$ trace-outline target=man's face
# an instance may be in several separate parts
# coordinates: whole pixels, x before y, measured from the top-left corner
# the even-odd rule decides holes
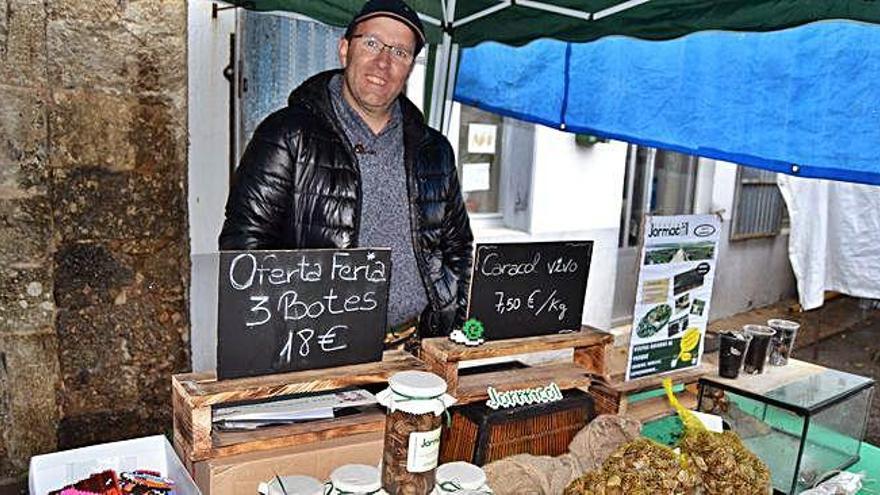
[[[414,64],[412,59],[407,62],[396,60],[391,54],[389,49],[383,49],[377,54],[371,52],[363,45],[364,37],[355,37],[350,40],[342,39],[339,44],[339,57],[344,69],[346,88],[356,104],[361,110],[371,114],[386,112],[402,90]],[[384,44],[406,49],[410,54],[414,54],[415,34],[403,23],[388,17],[375,17],[357,24],[353,36],[372,36]]]

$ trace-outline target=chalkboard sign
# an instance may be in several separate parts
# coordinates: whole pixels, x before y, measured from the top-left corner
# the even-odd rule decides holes
[[[584,301],[593,245],[592,241],[491,244],[477,244],[469,303],[468,318],[475,318],[483,324],[486,340],[492,340],[550,334],[580,329]]]
[[[217,353],[217,375],[221,379],[336,366],[381,360],[386,327],[390,254],[389,249],[355,249],[347,250],[251,251],[221,251],[220,256]]]

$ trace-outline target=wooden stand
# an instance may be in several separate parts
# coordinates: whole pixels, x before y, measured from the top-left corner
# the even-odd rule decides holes
[[[562,390],[589,386],[592,376],[605,374],[604,356],[606,347],[614,340],[611,335],[586,327],[578,332],[492,341],[473,347],[457,344],[444,337],[423,339],[421,356],[430,370],[444,378],[448,385],[448,393],[457,398],[457,404],[461,405],[487,399],[487,387],[491,386],[500,391],[545,386],[552,382],[556,383]],[[557,363],[516,369],[459,376],[459,363],[463,361],[563,349],[574,349],[573,363]]]
[[[174,420],[174,448],[189,467],[196,461],[305,443],[362,433],[384,430],[385,412],[378,410],[337,418],[261,429],[256,431],[228,432],[212,430],[212,406],[297,394],[332,390],[352,386],[382,383],[395,373],[408,370],[425,370],[425,364],[404,351],[386,351],[382,361],[348,366],[218,381],[214,373],[191,373],[172,376],[172,396]]]
[[[674,413],[665,394],[632,402],[631,397],[636,394],[662,388],[662,381],[666,378],[670,378],[674,385],[685,384],[685,390],[676,394],[679,401],[685,408],[692,409],[696,407],[698,396],[698,382],[700,378],[711,373],[718,366],[705,361],[698,367],[684,371],[637,379],[626,382],[621,374],[603,382],[595,381],[591,384],[589,390],[594,399],[596,414],[618,414],[631,416],[643,422],[663,417]]]

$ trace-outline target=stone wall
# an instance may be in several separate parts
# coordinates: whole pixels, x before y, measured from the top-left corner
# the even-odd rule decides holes
[[[32,454],[171,430],[170,375],[188,367],[188,246],[186,204],[186,2],[179,0],[0,0],[0,299],[0,479],[21,476]]]

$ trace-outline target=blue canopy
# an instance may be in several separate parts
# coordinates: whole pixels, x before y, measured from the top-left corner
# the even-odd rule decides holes
[[[574,132],[590,134],[802,176],[880,185],[880,27],[852,22],[827,21],[770,33],[701,32],[670,41],[648,41],[613,36],[589,43],[577,44],[541,39],[518,49],[490,42],[463,51],[454,96],[457,101],[497,113]]]

